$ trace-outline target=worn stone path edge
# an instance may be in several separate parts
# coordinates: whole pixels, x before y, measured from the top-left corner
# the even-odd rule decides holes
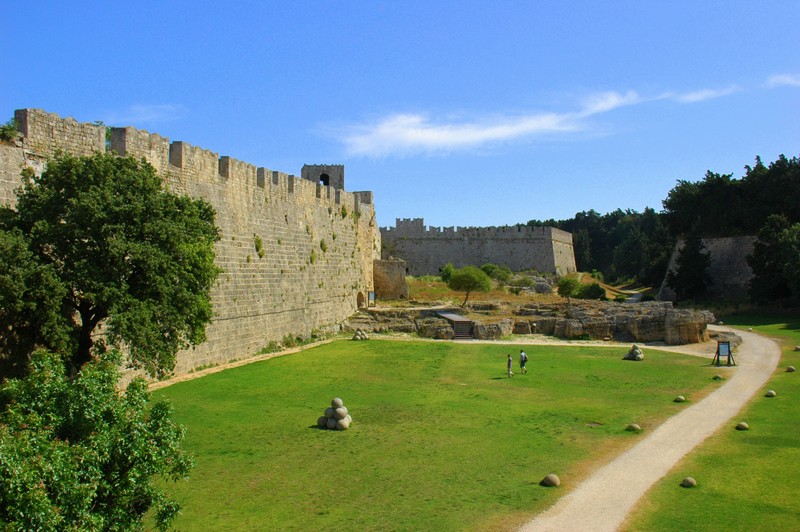
[[[781,350],[776,342],[753,333],[736,330],[743,340],[734,355],[737,364],[732,377],[710,395],[667,420],[637,444],[594,472],[573,490],[520,529],[525,532],[556,531],[617,531],[636,504],[653,484],[660,479],[689,452],[733,418],[774,373],[781,356]],[[678,349],[674,350],[712,359],[717,345],[705,344],[706,352]],[[710,329],[726,331],[731,329],[715,326]]]

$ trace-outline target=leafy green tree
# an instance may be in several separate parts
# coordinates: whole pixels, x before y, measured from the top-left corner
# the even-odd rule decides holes
[[[441,269],[440,275],[441,281],[448,284],[450,280],[455,269],[452,263],[446,263]]]
[[[146,383],[140,379],[134,380],[120,396],[117,389],[119,356],[117,352],[108,352],[86,364],[78,375],[69,379],[59,355],[40,350],[32,355],[30,373],[23,379],[9,379],[0,386],[0,528],[7,530],[120,530],[142,529],[145,512],[152,511],[158,527],[165,530],[180,508],[161,491],[163,480],[185,479],[193,460],[179,448],[185,431],[170,420],[170,407],[164,402],[150,403]]]
[[[708,271],[711,259],[697,231],[692,231],[687,237],[684,245],[678,253],[676,261],[676,269],[667,275],[667,283],[675,292],[678,301],[700,298],[704,295],[712,280]]]
[[[646,207],[642,214],[630,209],[618,210],[602,215],[592,210],[577,213],[574,218],[566,220],[529,221],[528,225],[536,226],[545,225],[556,227],[572,233],[576,265],[579,271],[598,271],[611,282],[622,280],[635,280],[641,283],[653,285],[660,284],[665,274],[671,250],[674,246],[674,239],[669,233],[664,222],[664,215]]]
[[[477,291],[486,292],[490,291],[492,287],[492,282],[489,276],[479,268],[472,266],[465,266],[454,271],[447,286],[452,290],[465,292],[465,299],[461,306],[464,307],[468,300],[470,293]]]
[[[800,298],[800,287],[796,283],[798,268],[800,263],[800,224],[790,224],[786,217],[782,215],[773,215],[768,217],[766,223],[759,232],[751,255],[746,258],[753,272],[753,276],[750,281],[749,294],[752,300],[762,303],[766,302]]]
[[[680,179],[663,202],[664,212],[670,231],[674,236],[685,235],[694,227],[705,227],[703,236],[732,236],[756,234],[766,221],[767,217],[773,214],[782,214],[792,223],[800,223],[800,159],[794,157],[790,159],[781,154],[778,159],[766,166],[758,156],[754,167],[747,166],[745,175],[740,179],[733,179],[731,174],[717,174],[708,170],[703,180],[695,182]]]
[[[784,276],[788,281],[792,300],[795,304],[800,303],[800,277],[797,273],[800,269],[800,223],[795,223],[785,232],[786,252],[787,259],[784,268]]]
[[[580,286],[580,282],[576,278],[570,277],[562,277],[557,284],[557,292],[559,296],[567,298],[568,302],[577,292]]]
[[[18,196],[16,210],[0,208],[0,275],[7,283],[0,286],[0,299],[5,307],[0,316],[0,334],[21,323],[32,341],[63,355],[73,374],[109,344],[127,346],[132,364],[155,376],[167,375],[173,369],[177,350],[205,341],[205,328],[212,316],[210,289],[219,271],[214,264],[214,244],[219,238],[213,209],[206,201],[177,195],[165,190],[162,179],[146,161],[102,153],[87,156],[60,155],[50,161],[41,176],[27,179]],[[103,322],[106,340],[95,343],[97,326]],[[14,252],[22,257],[21,268],[15,264]],[[35,317],[42,309],[51,309],[46,316]]]
[[[69,344],[69,338],[61,326],[63,319],[61,312],[61,295],[66,291],[59,279],[55,264],[44,265],[38,262],[28,247],[28,241],[19,229],[0,231],[0,324],[4,325],[0,340],[0,353],[6,353],[0,359],[0,376],[20,376],[24,374],[30,355],[37,345],[49,344],[64,351]]]

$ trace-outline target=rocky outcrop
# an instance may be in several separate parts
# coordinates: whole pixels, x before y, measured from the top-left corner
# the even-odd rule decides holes
[[[509,319],[505,319],[498,322],[489,324],[475,323],[473,327],[473,336],[475,339],[490,340],[497,340],[505,336],[512,334],[513,328],[513,320]]]
[[[417,331],[415,320],[419,315],[419,312],[412,312],[400,310],[390,310],[378,312],[360,312],[348,319],[342,329],[347,332],[360,329],[371,333],[380,332],[407,332],[412,333]]]
[[[428,317],[426,318],[420,318],[415,321],[418,335],[425,338],[441,339],[452,340],[454,337],[454,329],[450,322],[442,318]]]
[[[525,308],[523,314],[525,319],[516,318],[514,327],[514,331],[526,331],[523,323],[527,323],[531,333],[546,334],[568,339],[611,339],[628,342],[663,342],[669,345],[676,345],[709,341],[707,325],[714,322],[714,316],[711,312],[686,309],[675,309],[671,302],[622,303],[612,302],[580,302],[564,307],[548,306],[537,309]]]
[[[651,302],[629,303],[589,301],[568,304],[529,305],[515,309],[500,308],[496,305],[484,304],[472,309],[473,314],[480,313],[495,318],[489,323],[483,323],[483,317],[472,326],[474,339],[497,340],[510,335],[544,334],[567,339],[593,339],[643,343],[662,342],[669,345],[707,342],[711,339],[706,325],[715,321],[713,314],[707,311],[674,308],[671,302]],[[453,324],[437,316],[437,310],[461,315],[464,309],[369,309],[361,312],[349,320],[343,327],[345,331],[362,330],[368,332],[399,332],[416,333],[426,338],[453,339]],[[509,314],[514,318],[496,319]]]

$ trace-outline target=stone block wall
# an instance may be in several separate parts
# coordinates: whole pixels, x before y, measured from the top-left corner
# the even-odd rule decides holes
[[[711,258],[708,270],[713,282],[708,288],[708,295],[713,298],[724,300],[742,300],[747,298],[748,284],[753,275],[746,259],[752,252],[756,237],[752,236],[736,237],[704,238],[702,241]],[[666,284],[666,275],[659,291],[658,298],[664,300],[675,300],[675,292]],[[684,244],[684,240],[678,240],[670,260],[667,271],[674,271],[677,267],[677,257]]]
[[[508,266],[513,272],[534,269],[540,272],[562,275],[576,271],[571,233],[549,227],[532,227],[520,225],[516,226],[479,228],[467,227],[425,228],[423,219],[396,219],[396,227],[381,228],[381,237],[383,245],[382,255],[384,259],[393,256],[406,260],[408,264],[408,273],[412,275],[437,275],[441,267],[449,262],[457,268],[469,265],[479,266],[486,263]]]
[[[378,300],[385,300],[408,299],[408,286],[406,282],[406,261],[398,259],[391,258],[387,260],[374,260],[373,272],[375,288],[375,295]]]
[[[217,264],[223,271],[211,293],[215,316],[207,330],[208,342],[179,354],[175,373],[189,372],[194,367],[250,357],[265,346],[288,335],[306,337],[316,330],[336,329],[366,301],[373,286],[373,260],[379,258],[380,238],[370,192],[349,192],[256,166],[217,153],[133,128],[111,128],[108,147],[120,154],[146,158],[163,177],[169,190],[207,200],[215,208],[222,237],[216,246]],[[106,127],[80,123],[41,111],[28,109],[15,112],[24,137],[17,144],[0,146],[0,200],[13,206],[13,190],[20,185],[20,170],[28,165],[38,172],[58,149],[81,155],[106,150]]]

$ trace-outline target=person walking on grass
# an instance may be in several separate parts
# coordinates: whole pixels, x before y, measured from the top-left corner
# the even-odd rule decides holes
[[[527,374],[527,370],[526,366],[528,359],[527,354],[523,351],[525,350],[520,350],[520,358],[519,362],[520,366],[520,370],[523,374]]]
[[[508,377],[512,377],[515,375],[512,370],[513,365],[513,361],[512,357],[509,353],[507,359],[507,367]]]

